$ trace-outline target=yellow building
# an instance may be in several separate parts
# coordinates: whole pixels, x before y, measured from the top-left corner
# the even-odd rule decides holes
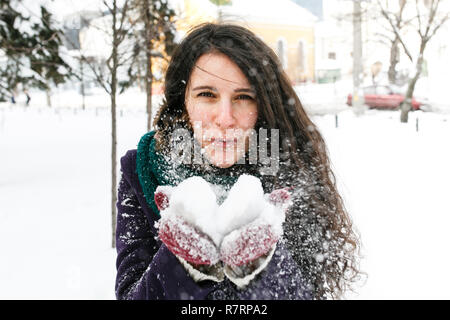
[[[178,29],[182,35],[192,27],[203,22],[223,21],[236,23],[250,29],[271,47],[277,54],[283,66],[293,83],[311,80],[315,79],[315,54],[314,45],[315,41],[314,26],[317,19],[312,13],[289,0],[232,0],[232,4],[218,7],[208,0],[175,0],[179,14]]]

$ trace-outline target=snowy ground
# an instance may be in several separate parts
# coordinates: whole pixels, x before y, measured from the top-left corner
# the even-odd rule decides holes
[[[448,184],[450,180],[450,148],[447,140],[450,135],[450,116],[418,112],[412,114],[408,124],[399,124],[399,112],[382,112],[371,110],[358,119],[349,111],[341,112],[338,117],[339,128],[334,127],[335,121],[334,116],[314,117],[315,121],[324,135],[330,152],[333,167],[347,206],[361,235],[364,258],[362,262],[362,268],[368,275],[365,285],[360,288],[358,294],[349,296],[349,298],[366,299],[450,299],[450,294],[447,289],[450,284],[450,254],[448,253],[450,217],[450,205],[448,199]],[[418,131],[416,131],[416,121],[418,117]]]
[[[69,109],[61,109],[58,114],[47,109],[21,109],[15,110],[0,110],[0,246],[2,254],[0,269],[0,299],[19,298],[30,299],[114,299],[115,251],[109,248],[111,240],[110,195],[110,116],[105,109],[89,110],[75,114]],[[141,134],[145,132],[145,113],[130,113],[117,119],[120,136],[118,143],[118,154],[123,155],[127,149],[135,148]]]
[[[33,106],[27,109],[20,107],[12,108],[7,104],[0,105],[0,245],[2,256],[0,266],[0,299],[114,299],[115,251],[110,248],[111,235],[110,216],[110,115],[100,102],[84,111],[68,108],[48,109],[35,97]],[[450,151],[447,139],[450,135],[450,115],[418,112],[411,114],[409,124],[400,124],[398,112],[367,111],[362,117],[355,117],[352,112],[342,105],[336,106],[338,125],[334,114],[314,115],[313,119],[325,137],[339,185],[350,213],[361,235],[364,255],[361,268],[368,274],[367,282],[359,288],[357,294],[349,294],[348,299],[450,299],[447,288],[450,284],[450,256],[448,252],[450,217],[448,194]],[[118,152],[120,156],[137,145],[139,139],[145,131],[145,116],[141,97],[137,94],[123,99],[122,110],[118,118]],[[75,99],[53,101],[54,105],[79,105]],[[305,107],[312,109],[314,104],[309,99]],[[315,97],[314,89],[310,89],[311,97]],[[416,117],[419,125],[416,132]]]

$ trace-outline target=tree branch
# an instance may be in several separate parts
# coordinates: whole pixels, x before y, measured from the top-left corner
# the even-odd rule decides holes
[[[450,19],[450,13],[447,13],[446,16],[445,16],[441,19],[439,23],[437,23],[435,27],[431,32],[427,39],[427,41],[433,37],[440,28],[442,26]]]
[[[420,12],[418,0],[415,0],[416,16],[416,17],[418,21],[419,26],[418,27],[418,32],[421,38],[423,38],[422,31],[422,24],[420,16]]]
[[[410,52],[403,40],[400,34],[398,29],[389,16],[389,14],[383,7],[380,1],[381,0],[377,0],[379,7],[384,18],[388,21],[392,28],[392,30],[398,39],[403,48],[406,55],[407,55],[411,62],[413,62],[414,61]]]
[[[94,73],[95,80],[109,95],[111,91],[107,86],[108,85],[105,84],[110,82],[107,80],[105,80],[104,76],[101,72],[101,71],[96,69],[95,65],[90,62],[84,55],[80,55],[80,60],[86,63],[91,71]]]

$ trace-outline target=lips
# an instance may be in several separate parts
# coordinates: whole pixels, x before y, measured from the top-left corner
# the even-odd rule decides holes
[[[237,143],[237,140],[239,139],[235,138],[228,139],[212,137],[211,139],[211,143],[219,143],[219,144],[221,143],[226,144]]]

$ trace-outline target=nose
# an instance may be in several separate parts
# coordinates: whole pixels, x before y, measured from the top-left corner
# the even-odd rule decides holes
[[[233,128],[236,122],[236,120],[233,113],[233,108],[232,103],[229,99],[225,99],[220,102],[220,105],[217,114],[216,113],[215,124],[220,128],[225,129],[229,128]]]

